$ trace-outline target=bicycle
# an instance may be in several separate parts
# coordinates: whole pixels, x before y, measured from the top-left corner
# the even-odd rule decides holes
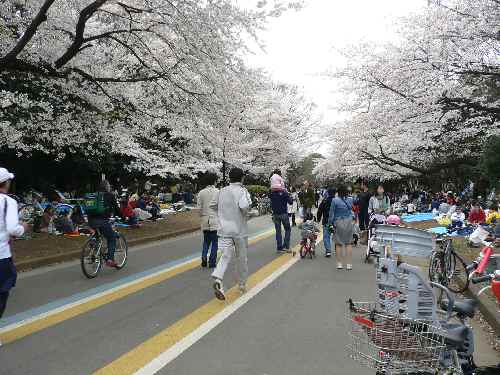
[[[108,251],[107,246],[104,250],[105,245],[104,237],[98,228],[94,233],[85,243],[82,250],[80,260],[82,272],[89,279],[95,278],[101,269],[103,263],[105,263]],[[123,234],[115,231],[117,237],[116,248],[114,257],[116,265],[115,268],[118,270],[122,269],[126,264],[128,256],[128,247],[126,239]]]
[[[306,258],[304,257],[309,256],[310,260],[316,257],[315,249],[317,237],[316,233],[309,232],[306,237],[301,240],[301,246],[299,252],[299,254],[301,258]]]
[[[437,240],[439,247],[432,252],[429,263],[428,277],[430,281],[446,286],[451,291],[455,293],[463,293],[469,287],[469,271],[465,262],[460,255],[456,253],[453,247],[453,242],[452,238],[440,236]]]
[[[349,299],[347,313],[349,342],[346,348],[351,358],[375,370],[377,375],[413,374],[411,375],[462,375],[497,374],[500,369],[499,365],[495,366],[477,367],[474,361],[474,334],[467,320],[473,317],[478,307],[474,300],[456,300],[450,291],[443,285],[426,281],[419,268],[402,262],[398,254],[394,260],[389,253],[389,257],[382,258],[377,269],[378,302],[354,302]],[[438,305],[434,288],[440,289],[448,298]]]

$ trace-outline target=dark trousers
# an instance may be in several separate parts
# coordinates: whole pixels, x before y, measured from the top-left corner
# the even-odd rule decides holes
[[[295,213],[289,213],[288,215],[291,220],[292,226],[296,226],[296,222],[295,219],[296,221]]]
[[[207,262],[208,250],[211,248],[209,260],[209,266],[215,266],[217,262],[218,239],[217,231],[203,230],[203,241],[202,258],[202,262]]]
[[[359,221],[359,226],[361,231],[366,230],[368,229],[369,223],[369,218],[368,211],[362,210],[361,209],[358,215]]]
[[[0,319],[2,318],[3,314],[5,311],[9,294],[9,292],[0,292]]]
[[[273,215],[273,221],[275,225],[276,234],[277,250],[280,251],[284,249],[290,250],[290,244],[291,230],[290,221],[287,213],[283,214],[279,214]],[[285,231],[284,239],[283,240],[282,233],[282,225]]]
[[[99,230],[102,235],[106,238],[108,251],[107,256],[107,260],[114,260],[114,255],[116,248],[116,244],[118,236],[108,219],[94,218],[89,221],[89,225],[94,229]]]

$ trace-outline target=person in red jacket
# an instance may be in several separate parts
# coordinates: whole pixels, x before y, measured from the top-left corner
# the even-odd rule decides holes
[[[125,221],[125,223],[135,227],[136,226],[138,226],[137,219],[137,217],[134,211],[134,208],[131,202],[126,196],[122,196],[122,198],[120,201],[120,213],[122,217]]]
[[[472,202],[470,213],[469,211],[468,221],[473,224],[480,224],[484,223],[486,218],[484,210],[481,207],[476,201]]]

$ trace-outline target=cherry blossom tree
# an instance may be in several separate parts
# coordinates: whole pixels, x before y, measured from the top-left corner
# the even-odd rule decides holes
[[[248,38],[255,38],[270,17],[276,17],[288,9],[299,8],[300,2],[278,1],[259,1],[255,9],[242,8],[231,0],[43,0],[5,0],[0,6],[0,150],[14,150],[20,156],[28,156],[34,152],[53,154],[57,159],[76,152],[91,158],[109,154],[118,155],[128,161],[128,167],[150,174],[183,174],[204,167],[206,151],[197,134],[199,125],[206,122],[214,108],[219,108],[224,81],[245,81],[248,75],[242,58]],[[219,111],[229,117],[234,113],[227,105]],[[231,102],[233,91],[225,93]],[[220,121],[211,126],[225,127]]]
[[[500,132],[500,33],[500,2],[496,0],[430,0],[422,12],[400,20],[398,25],[399,37],[396,42],[380,45],[369,43],[362,43],[345,50],[346,67],[330,75],[343,82],[343,90],[346,100],[339,108],[349,114],[348,120],[334,125],[328,132],[333,155],[317,169],[323,173],[386,179],[414,176],[436,175],[464,165],[475,164],[486,141]]]

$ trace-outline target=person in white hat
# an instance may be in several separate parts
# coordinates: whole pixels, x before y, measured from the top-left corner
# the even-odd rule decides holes
[[[7,195],[10,187],[10,182],[15,176],[4,168],[0,168],[0,320],[5,310],[10,290],[15,286],[17,278],[17,274],[15,266],[13,262],[10,244],[10,238],[22,236],[27,229],[27,225],[19,222],[17,202]]]

